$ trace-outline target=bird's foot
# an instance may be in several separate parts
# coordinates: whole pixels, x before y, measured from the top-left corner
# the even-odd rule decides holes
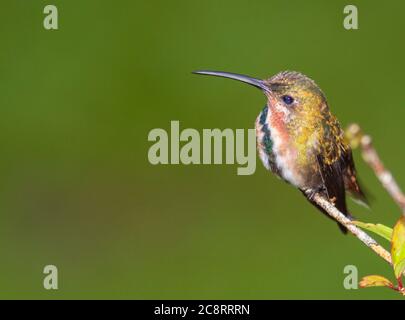
[[[309,200],[312,201],[314,200],[315,195],[319,193],[324,194],[325,190],[325,188],[321,186],[321,187],[314,188],[310,188],[303,190],[304,193]],[[332,202],[334,201],[330,199]]]

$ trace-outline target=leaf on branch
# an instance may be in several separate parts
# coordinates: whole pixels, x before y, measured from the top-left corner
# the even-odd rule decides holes
[[[392,236],[393,232],[393,229],[389,227],[382,224],[364,223],[365,222],[356,221],[352,221],[352,225],[353,224],[361,228],[371,231],[388,240],[391,241]]]
[[[402,216],[398,221],[395,226],[393,231],[391,252],[394,269],[395,275],[397,279],[400,278],[405,269],[405,216]]]
[[[394,288],[394,286],[392,282],[384,277],[379,275],[370,275],[362,278],[363,279],[359,282],[359,286],[362,288],[371,287],[386,286],[384,287]]]

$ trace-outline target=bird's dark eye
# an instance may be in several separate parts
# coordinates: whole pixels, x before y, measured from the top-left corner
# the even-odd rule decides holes
[[[288,95],[284,95],[283,97],[282,95],[282,99],[287,105],[291,105],[294,101],[294,97],[293,99],[292,97]]]

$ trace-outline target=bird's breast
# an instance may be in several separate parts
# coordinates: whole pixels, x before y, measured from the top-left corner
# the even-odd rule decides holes
[[[289,183],[299,188],[306,187],[311,176],[315,174],[313,166],[308,159],[302,159],[310,156],[302,152],[297,146],[292,135],[290,134],[289,129],[283,119],[284,114],[277,114],[276,111],[268,109],[267,105],[259,115],[256,121],[256,129],[258,152],[261,159],[265,167],[270,170]]]

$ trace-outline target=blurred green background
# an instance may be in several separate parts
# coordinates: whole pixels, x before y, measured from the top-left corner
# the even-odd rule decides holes
[[[42,26],[46,1],[4,0],[0,10],[0,178],[0,298],[220,298],[224,299],[323,298],[329,299],[398,298],[397,294],[379,288],[348,290],[343,289],[344,265],[357,265],[360,275],[381,274],[393,279],[391,268],[353,237],[341,235],[336,225],[316,211],[298,192],[266,171],[257,158],[257,172],[251,176],[236,176],[237,165],[169,165],[152,166],[147,159],[149,131],[154,128],[170,129],[170,120],[179,120],[182,128],[251,128],[266,100],[257,90],[229,80],[198,77],[189,73],[196,69],[217,69],[242,73],[264,78],[286,69],[301,71],[316,80],[327,95],[331,108],[344,126],[356,121],[372,136],[381,155],[400,183],[405,187],[404,150],[403,146],[405,107],[404,91],[404,1],[245,1],[239,0],[213,1],[51,1],[59,10],[59,31],[46,31]],[[352,212],[361,220],[393,225],[400,212],[355,151],[359,174],[363,183],[374,197],[370,211],[351,203]],[[55,264],[59,271],[59,291],[45,291],[42,286],[44,265]],[[359,8],[359,30],[349,32],[343,28],[343,7],[353,3]]]

